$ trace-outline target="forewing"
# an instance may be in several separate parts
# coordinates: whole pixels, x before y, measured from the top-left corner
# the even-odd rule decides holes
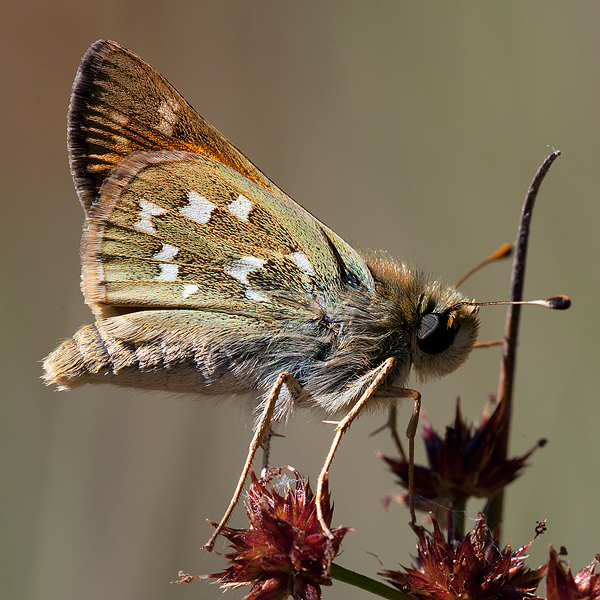
[[[87,301],[99,317],[111,316],[116,308],[186,308],[225,312],[269,319],[297,318],[305,311],[303,318],[311,318],[335,302],[344,286],[355,284],[348,274],[348,267],[320,223],[289,198],[273,194],[217,161],[205,157],[182,152],[136,153],[122,161],[114,170],[102,188],[99,201],[91,211],[86,221],[82,250],[84,293]]]
[[[88,50],[82,60],[73,86],[68,118],[68,141],[71,169],[80,200],[86,211],[97,201],[100,188],[105,178],[118,163],[131,153],[139,151],[182,150],[210,157],[232,168],[266,189],[274,191],[279,189],[224,137],[195,111],[164,77],[139,57],[112,41],[98,40]]]

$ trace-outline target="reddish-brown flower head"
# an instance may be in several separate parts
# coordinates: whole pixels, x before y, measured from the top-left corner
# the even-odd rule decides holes
[[[550,557],[548,563],[548,570],[546,582],[546,594],[548,600],[596,600],[600,599],[600,573],[594,574],[595,567],[600,561],[600,554],[595,555],[594,559],[590,565],[582,569],[574,577],[571,573],[570,565],[568,565],[562,560],[558,556],[555,550],[550,546]]]
[[[222,533],[229,541],[234,551],[224,556],[232,563],[225,571],[209,576],[218,578],[223,587],[253,586],[246,600],[279,600],[291,596],[295,599],[315,600],[321,597],[321,585],[331,585],[330,566],[338,551],[343,538],[350,528],[332,528],[333,539],[329,539],[323,532],[317,517],[315,499],[307,481],[303,480],[295,470],[290,468],[295,476],[295,486],[288,485],[283,495],[276,492],[270,481],[281,474],[282,469],[271,469],[265,478],[258,480],[252,473],[252,482],[246,503],[246,510],[250,523],[250,529],[233,529],[225,526]],[[323,512],[325,521],[330,527],[333,509],[329,502],[329,493],[325,486]]]
[[[508,460],[503,457],[499,449],[503,424],[503,405],[499,403],[490,419],[484,412],[481,425],[475,429],[462,418],[458,402],[454,424],[446,428],[445,439],[438,435],[427,418],[423,416],[424,438],[428,457],[429,467],[415,465],[415,484],[414,491],[418,506],[430,506],[424,501],[431,500],[438,504],[449,506],[472,497],[489,497],[501,490],[518,476],[535,448],[520,457]],[[381,457],[400,478],[400,482],[404,487],[408,487],[408,462],[381,455]]]
[[[481,514],[477,525],[462,541],[446,542],[436,520],[432,517],[434,531],[432,536],[428,536],[422,528],[412,526],[418,538],[417,568],[408,568],[403,571],[386,571],[381,574],[403,592],[415,598],[438,600],[508,600],[537,599],[535,592],[545,570],[545,566],[535,570],[528,569],[524,563],[525,553],[532,542],[513,553],[509,547],[501,551],[498,545],[498,535],[489,530]]]

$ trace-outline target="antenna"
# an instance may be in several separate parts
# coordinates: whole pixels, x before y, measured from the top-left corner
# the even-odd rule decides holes
[[[525,301],[502,301],[480,302],[463,301],[456,304],[456,306],[462,305],[475,306],[509,305],[535,305],[558,310],[564,310],[570,307],[571,303],[570,298],[564,295],[558,295],[544,299]]]
[[[513,248],[513,244],[505,243],[484,260],[473,268],[460,279],[456,284],[452,286],[452,289],[456,289],[466,280],[483,267],[491,263],[509,256],[512,252]]]

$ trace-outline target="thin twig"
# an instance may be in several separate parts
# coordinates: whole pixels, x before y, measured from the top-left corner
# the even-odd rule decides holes
[[[508,307],[498,392],[498,400],[503,402],[504,412],[500,421],[502,428],[500,436],[498,449],[502,458],[507,458],[515,372],[516,366],[517,341],[520,317],[521,305],[515,304]],[[555,159],[560,155],[560,151],[555,151],[548,155],[533,178],[525,198],[521,214],[512,268],[509,300],[517,302],[521,302],[523,295],[527,249],[533,208],[540,186]],[[503,505],[503,492],[500,492],[490,499],[487,509],[487,519],[489,527],[493,530],[502,521]]]

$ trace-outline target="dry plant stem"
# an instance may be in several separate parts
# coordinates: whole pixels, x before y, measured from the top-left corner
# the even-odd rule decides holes
[[[508,309],[498,391],[498,400],[504,402],[505,412],[500,440],[500,452],[503,457],[507,458],[515,370],[516,362],[517,340],[521,307],[520,305],[509,305]],[[558,150],[548,155],[532,180],[523,204],[513,262],[509,300],[518,302],[522,300],[525,274],[526,258],[531,219],[534,204],[541,184],[554,160],[561,154]],[[488,524],[492,530],[502,521],[503,503],[503,492],[500,492],[490,499],[486,508]]]
[[[318,478],[316,496],[315,500],[316,504],[318,520],[322,527],[324,533],[332,540],[334,536],[326,524],[323,515],[322,502],[324,485],[332,461],[343,435],[363,409],[366,404],[373,396],[377,390],[394,368],[395,362],[395,358],[388,358],[381,366],[378,370],[372,382],[354,406],[336,426],[336,433],[324,464]]]
[[[250,444],[245,464],[241,473],[234,493],[227,510],[208,541],[202,548],[210,552],[213,549],[215,541],[230,517],[239,499],[246,479],[250,470],[255,455],[257,451],[261,446],[270,426],[274,411],[275,405],[280,393],[282,387],[292,376],[288,372],[283,372],[279,376],[272,388],[260,419],[255,428],[255,432]]]

